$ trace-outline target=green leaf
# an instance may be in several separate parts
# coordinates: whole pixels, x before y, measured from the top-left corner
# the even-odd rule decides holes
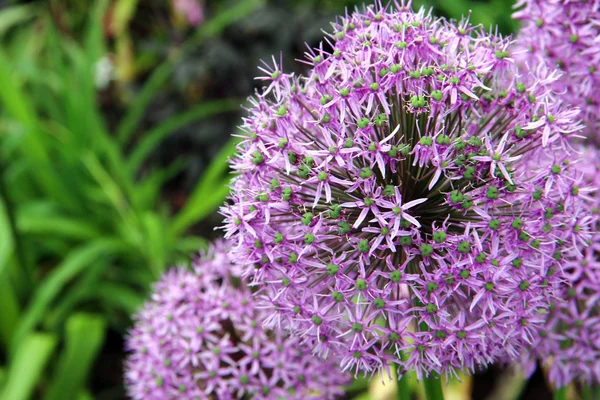
[[[26,21],[34,17],[37,13],[37,8],[30,4],[26,4],[24,5],[14,5],[6,8],[0,11],[0,36],[3,36],[7,31],[13,27]]]
[[[72,204],[73,200],[65,189],[62,181],[54,169],[49,167],[53,165],[45,145],[47,139],[40,131],[41,124],[37,117],[32,101],[27,97],[22,89],[22,81],[15,68],[9,61],[1,47],[0,49],[0,95],[0,104],[4,109],[22,128],[23,141],[21,147],[21,153],[30,161],[32,171],[37,182],[48,194],[64,204]]]
[[[103,56],[105,51],[104,32],[104,26],[106,14],[106,10],[108,5],[108,0],[96,0],[93,4],[86,34],[85,41],[85,46],[87,58],[91,63],[90,67],[95,67],[96,62]]]
[[[194,189],[189,199],[184,207],[174,218],[171,228],[174,234],[178,235],[190,226],[200,221],[222,204],[229,192],[228,184],[231,177],[227,175],[228,167],[227,159],[234,154],[236,149],[237,139],[233,138],[225,145],[215,157],[199,182]]]
[[[85,391],[79,393],[76,398],[78,400],[94,400],[94,398],[89,392]]]
[[[170,237],[166,236],[170,234],[165,228],[164,221],[155,214],[151,212],[147,212],[143,216],[142,220],[145,234],[145,245],[147,257],[146,258],[150,268],[158,279],[166,266],[166,246],[170,245]]]
[[[19,307],[17,295],[9,280],[7,275],[3,276],[0,276],[0,303],[2,308],[0,314],[0,340],[4,346],[7,350],[13,338],[13,331],[19,320]]]
[[[4,200],[0,198],[0,278],[5,275],[6,271],[5,270],[9,259],[14,249],[14,241],[10,227],[10,222],[5,205]]]
[[[143,209],[154,209],[161,199],[161,197],[163,186],[167,181],[183,171],[187,165],[186,161],[182,158],[178,158],[169,165],[164,167],[152,169],[139,179],[136,185],[134,193],[136,207]]]
[[[55,298],[62,291],[66,284],[101,257],[105,258],[114,255],[123,250],[124,246],[120,241],[112,239],[100,239],[84,245],[72,251],[42,282],[35,292],[16,330],[11,348],[17,348],[20,344],[41,320]]]
[[[90,265],[83,273],[81,277],[76,282],[72,284],[66,292],[57,300],[56,305],[51,308],[46,314],[44,322],[44,327],[48,330],[57,330],[64,324],[66,319],[72,314],[78,303],[82,302],[88,299],[89,295],[102,280],[101,275],[105,272],[108,262],[101,259]]]
[[[240,0],[234,5],[225,9],[211,18],[199,28],[194,37],[187,40],[175,55],[165,61],[155,69],[141,90],[137,95],[133,103],[120,123],[117,130],[117,136],[120,142],[124,143],[128,142],[135,130],[147,107],[156,93],[168,80],[176,63],[190,51],[196,48],[207,39],[220,33],[229,25],[246,17],[264,4],[266,0]]]
[[[208,247],[209,242],[205,238],[194,236],[187,236],[179,239],[175,244],[175,250],[177,251],[185,257],[189,257],[190,254],[199,252],[199,251]]]
[[[562,386],[564,387],[556,388],[553,391],[553,399],[556,400],[567,400],[568,396],[567,395],[568,390],[568,386]]]
[[[108,304],[116,307],[124,311],[126,314],[131,315],[138,311],[139,307],[144,303],[145,296],[134,290],[130,287],[123,284],[108,282],[100,282],[93,286],[88,294],[88,296],[95,298],[100,299],[103,304]]]
[[[17,347],[8,369],[4,387],[0,394],[0,399],[13,400],[27,400],[32,397],[32,394],[47,363],[52,353],[56,346],[56,339],[54,335],[33,333],[26,336]]]
[[[112,21],[113,29],[115,36],[119,36],[125,31],[131,19],[135,13],[137,6],[138,0],[117,0],[114,6],[114,10],[112,14]]]
[[[7,350],[13,337],[13,332],[18,322],[19,314],[20,313],[17,292],[10,278],[10,274],[8,269],[10,257],[14,250],[14,240],[9,217],[6,210],[4,201],[0,197],[0,305],[1,309],[0,314],[0,341]],[[0,181],[0,186],[4,183]]]
[[[82,161],[101,189],[106,198],[112,205],[117,212],[125,219],[130,205],[127,198],[121,188],[111,175],[100,162],[95,154],[89,152],[82,157]]]
[[[65,348],[62,352],[58,362],[57,370],[51,382],[50,388],[44,399],[49,400],[62,400],[75,399],[78,392],[84,388],[85,382],[95,359],[104,341],[106,326],[106,322],[102,317],[81,313],[72,315],[66,322],[65,335]]]
[[[83,220],[74,218],[56,215],[39,215],[20,213],[17,217],[17,227],[22,234],[59,236],[66,239],[87,240],[99,237],[101,233],[95,225]]]
[[[238,99],[226,99],[206,102],[195,106],[183,113],[171,117],[143,135],[141,139],[137,144],[129,157],[128,164],[128,170],[132,173],[138,170],[146,158],[168,135],[177,130],[196,121],[219,113],[238,110],[242,101]]]

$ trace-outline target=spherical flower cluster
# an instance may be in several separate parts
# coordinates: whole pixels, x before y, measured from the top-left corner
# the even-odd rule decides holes
[[[529,359],[530,373],[534,369],[536,358],[548,366],[550,382],[556,387],[563,387],[576,380],[589,385],[600,385],[600,234],[596,233],[590,246],[579,251],[571,251],[564,259],[563,266],[568,283],[562,290],[562,294],[550,311],[546,327],[540,331]],[[584,175],[585,179],[595,191],[581,194],[593,197],[591,212],[597,216],[600,212],[600,173],[600,151],[590,148],[585,151],[583,161],[576,166]],[[598,223],[594,228],[597,233],[600,228]]]
[[[257,309],[250,290],[239,277],[231,273],[231,256],[223,244],[217,244],[211,251],[193,263],[194,271],[181,268],[169,270],[155,286],[151,299],[135,318],[136,323],[127,341],[127,348],[131,353],[126,363],[126,379],[129,395],[135,399],[283,399],[333,399],[342,392],[341,387],[349,381],[334,365],[311,356],[309,351],[301,346],[298,339],[287,337],[276,331],[265,331],[261,325],[262,312]]]
[[[267,323],[284,326],[311,345],[317,354],[338,356],[344,370],[373,372],[394,363],[402,370],[415,370],[419,377],[436,373],[470,372],[503,356],[516,357],[529,343],[562,279],[559,262],[562,253],[585,240],[587,221],[576,192],[567,139],[580,128],[574,119],[577,113],[555,102],[547,87],[555,78],[541,67],[534,71],[518,71],[508,49],[511,42],[463,22],[458,24],[435,18],[424,11],[413,12],[407,3],[395,3],[392,7],[371,6],[340,19],[326,39],[327,45],[309,52],[307,62],[311,68],[306,78],[285,74],[277,63],[263,66],[265,89],[253,99],[243,126],[246,132],[232,165],[239,175],[233,183],[232,204],[224,208],[226,235],[236,243],[237,261],[252,267],[245,269],[262,288],[263,300],[272,311]]]
[[[534,65],[544,63],[553,68],[559,67],[563,74],[553,85],[553,89],[560,93],[564,101],[580,108],[583,112],[583,119],[586,123],[586,136],[600,140],[600,119],[597,114],[600,107],[600,93],[597,89],[600,85],[600,0],[519,0],[515,6],[520,8],[513,16],[524,23],[517,41],[519,50],[518,59]]]

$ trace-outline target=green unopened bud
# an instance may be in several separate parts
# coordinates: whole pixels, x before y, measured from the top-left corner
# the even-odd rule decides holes
[[[442,99],[443,95],[443,93],[439,90],[435,90],[431,92],[431,96],[434,100],[439,101]]]
[[[427,244],[422,244],[419,249],[422,256],[427,257],[433,252],[433,248],[431,245]]]
[[[460,242],[457,247],[457,250],[462,253],[466,253],[470,252],[471,248],[471,247],[470,243],[464,240]]]
[[[365,280],[360,278],[358,280],[357,278],[356,284],[355,286],[357,290],[362,291],[366,290],[367,288],[367,284]]]
[[[361,239],[357,247],[359,252],[364,253],[368,252],[370,247],[369,244],[368,240],[364,239]]]
[[[440,244],[444,242],[446,239],[447,235],[445,231],[438,231],[433,234],[433,239],[436,243]]]
[[[311,223],[314,216],[311,212],[306,212],[308,213],[304,213],[302,218],[301,220],[303,224],[307,226]]]
[[[390,272],[389,277],[390,275],[390,280],[395,283],[397,283],[401,281],[402,276],[402,272],[398,270]]]
[[[362,118],[357,121],[357,123],[358,127],[362,129],[366,128],[369,124],[369,119],[365,117]]]
[[[339,266],[331,263],[327,265],[326,270],[328,275],[332,276],[336,275],[339,270]]]
[[[370,178],[373,174],[372,170],[371,169],[367,167],[363,167],[361,170],[361,172],[359,174],[360,178],[366,179]]]

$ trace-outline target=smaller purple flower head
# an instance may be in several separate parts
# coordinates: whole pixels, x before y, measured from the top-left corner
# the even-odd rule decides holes
[[[126,381],[129,396],[134,399],[155,400],[178,399],[332,399],[342,393],[342,385],[348,383],[348,378],[333,364],[315,357],[294,338],[287,337],[276,331],[262,329],[263,312],[257,308],[251,291],[240,277],[233,272],[229,250],[224,243],[218,242],[193,262],[193,271],[182,268],[174,268],[165,273],[161,280],[155,284],[151,299],[135,317],[135,326],[130,332],[126,346],[130,354],[126,362]]]
[[[591,245],[578,251],[573,249],[565,255],[563,265],[566,282],[562,290],[562,294],[550,309],[545,327],[538,332],[533,349],[526,361],[528,371],[532,373],[537,360],[547,365],[550,383],[556,387],[563,387],[574,381],[594,386],[600,384],[600,234],[596,233]],[[592,197],[591,214],[597,218],[600,209],[600,152],[593,148],[586,148],[583,153],[584,157],[576,167],[583,175],[583,180],[596,191],[582,191],[576,186],[572,188],[581,196]],[[596,232],[600,227],[596,220]]]
[[[558,67],[563,75],[551,86],[565,102],[577,107],[583,111],[583,120],[587,127],[585,134],[591,138],[600,141],[600,120],[599,116],[600,104],[600,33],[600,0],[519,0],[515,6],[520,9],[513,16],[523,24],[517,40],[515,59],[532,65],[545,64],[552,68]]]

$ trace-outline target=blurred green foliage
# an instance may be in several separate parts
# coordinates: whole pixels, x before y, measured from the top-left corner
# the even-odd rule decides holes
[[[482,24],[486,29],[498,27],[500,32],[504,34],[510,34],[516,32],[518,26],[517,22],[511,19],[513,0],[412,0],[412,4],[413,8],[425,7],[426,9],[433,8],[434,13],[437,15],[459,20],[470,13],[470,19],[473,24]],[[309,3],[316,4],[323,8],[340,13],[346,6],[350,11],[356,6],[360,7],[368,2],[357,0],[349,0],[345,1],[335,0],[294,0],[298,4],[304,4]],[[382,1],[383,4],[387,4],[387,1]]]
[[[0,286],[0,354],[4,362],[0,370],[0,398],[14,400],[31,398],[58,399],[80,398],[85,395],[86,381],[110,325],[121,332],[129,323],[129,315],[139,307],[152,283],[168,265],[185,259],[204,245],[202,238],[187,234],[188,228],[210,214],[225,200],[229,180],[226,159],[234,150],[232,140],[214,159],[181,209],[174,214],[161,199],[161,189],[165,181],[182,167],[177,162],[165,168],[142,168],[147,156],[174,130],[188,123],[239,107],[240,99],[229,99],[202,103],[161,123],[144,134],[136,147],[126,153],[141,116],[155,94],[168,81],[177,55],[157,66],[113,132],[109,131],[97,101],[97,68],[107,50],[103,24],[108,1],[97,1],[88,15],[82,40],[78,42],[62,34],[46,9],[40,6],[18,6],[0,11],[0,32],[9,30],[6,21],[23,24],[9,33],[0,49]],[[233,22],[251,13],[262,2],[255,0],[245,0],[230,8],[223,8],[180,48],[182,52],[219,33]]]
[[[130,323],[129,316],[141,305],[151,285],[168,265],[183,261],[205,244],[205,239],[191,233],[190,228],[215,212],[228,192],[227,158],[234,152],[235,142],[231,139],[212,160],[185,200],[178,208],[165,198],[165,183],[187,167],[180,159],[159,167],[148,159],[177,130],[239,108],[240,98],[222,98],[208,101],[201,98],[192,106],[176,112],[149,127],[143,121],[155,98],[168,89],[177,66],[198,47],[240,21],[260,22],[255,11],[276,3],[279,7],[296,8],[333,16],[360,2],[353,0],[295,0],[283,1],[247,0],[210,2],[210,18],[195,31],[187,27],[178,44],[162,53],[154,48],[143,50],[137,41],[149,31],[162,41],[165,35],[161,23],[146,30],[134,25],[134,17],[144,6],[152,12],[154,5],[134,0],[54,1],[11,5],[0,10],[0,400],[22,400],[30,398],[60,400],[93,398],[89,379],[110,331],[122,334]],[[437,13],[456,19],[472,9],[471,21],[486,25],[499,24],[502,32],[509,33],[517,28],[510,19],[511,0],[414,0],[414,5],[434,6]],[[101,107],[99,88],[107,62],[116,69],[117,103],[108,112]],[[274,54],[288,49],[266,49]],[[354,388],[364,390],[364,381]]]

